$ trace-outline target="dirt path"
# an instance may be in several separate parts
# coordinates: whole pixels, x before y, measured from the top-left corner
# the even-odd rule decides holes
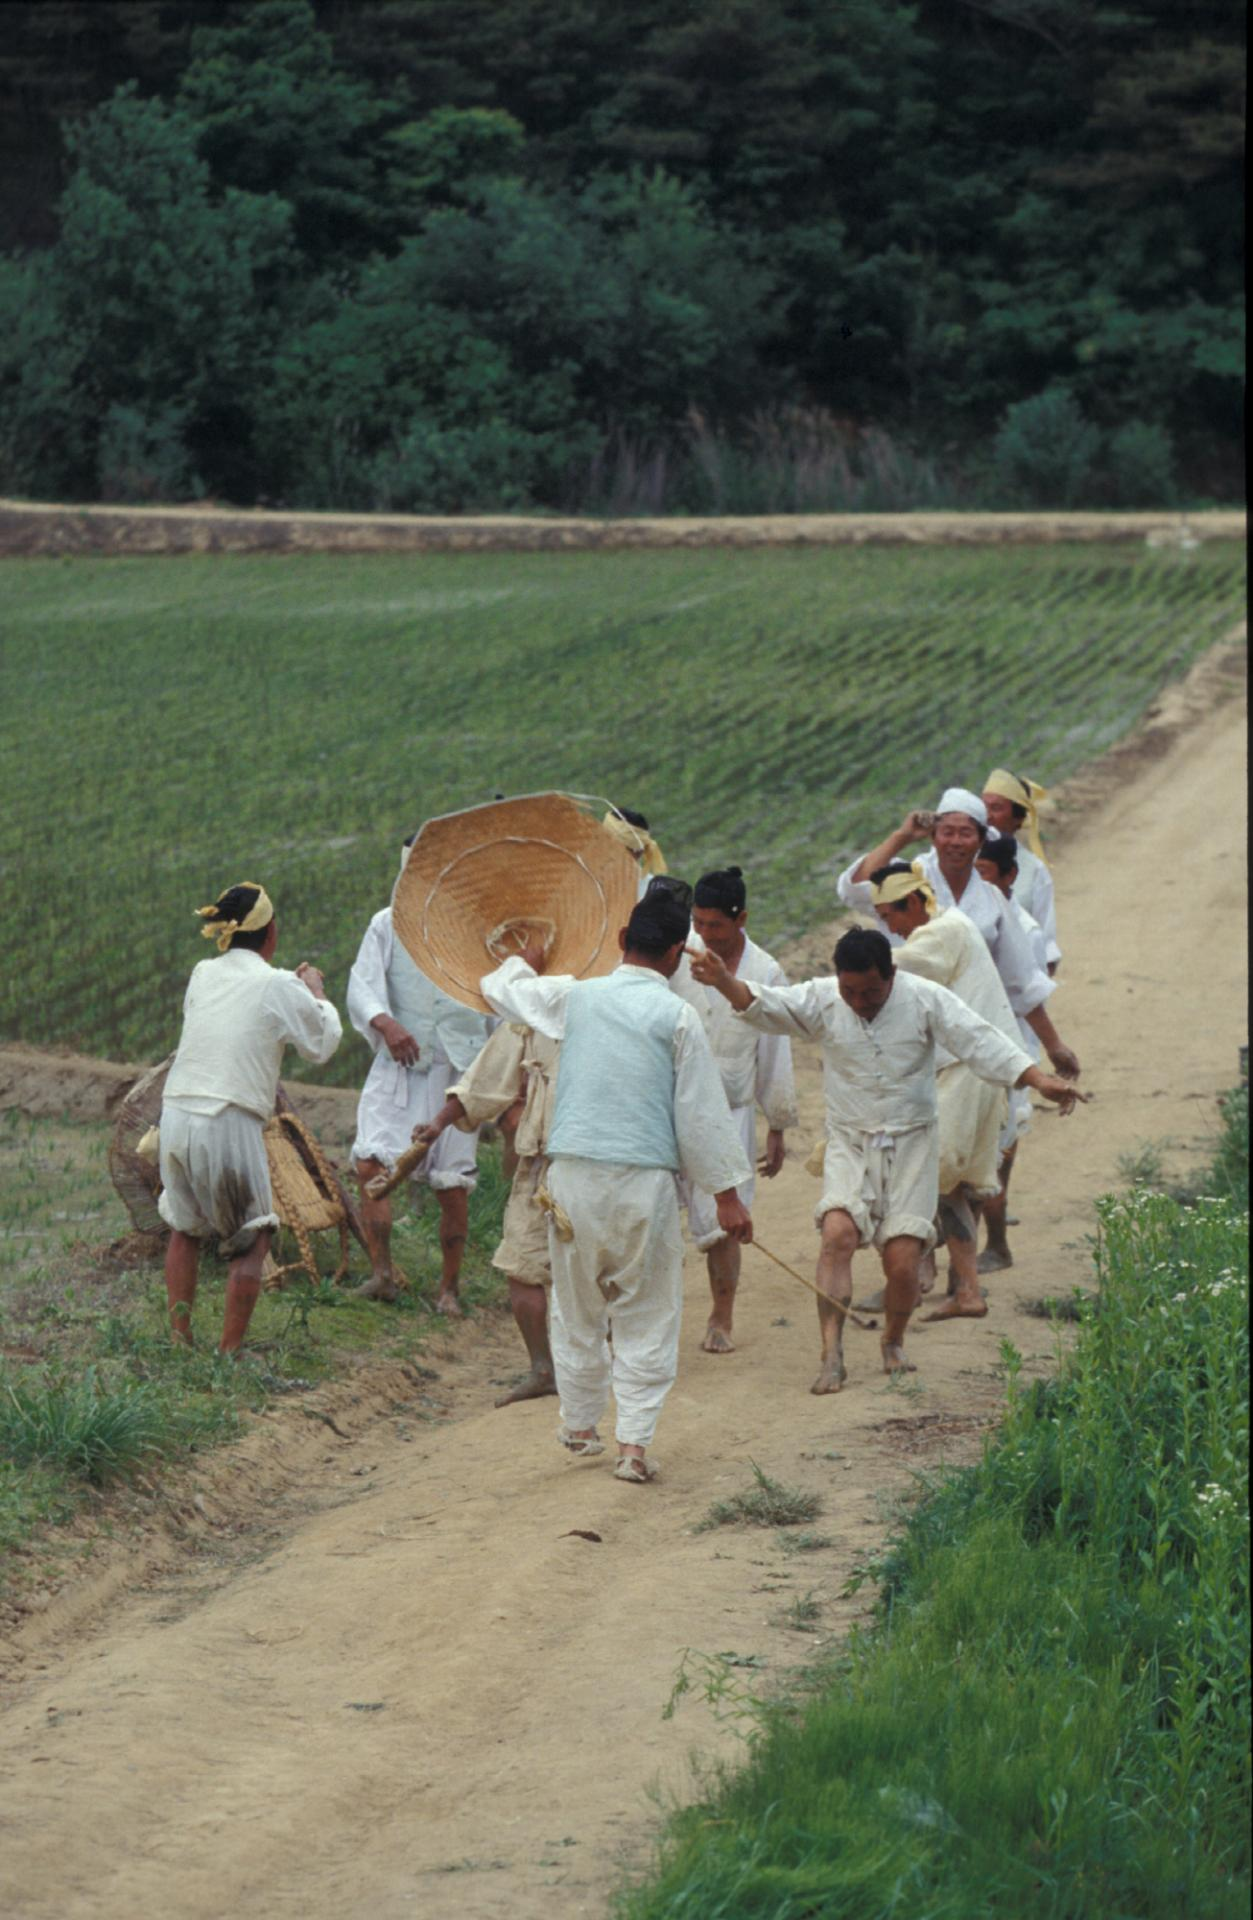
[[[1086,1280],[1092,1197],[1120,1181],[1119,1158],[1156,1142],[1173,1172],[1204,1161],[1245,1030],[1243,701],[1233,698],[1199,725],[1164,727],[1161,750],[1127,762],[1124,781],[1088,819],[1074,819],[1056,867],[1066,961],[1057,1022],[1080,1051],[1095,1104],[1069,1121],[1038,1117],[1015,1182],[1017,1267],[993,1283],[989,1319],[911,1335],[920,1374],[907,1392],[889,1391],[875,1372],[874,1336],[850,1332],[851,1385],[840,1398],[809,1398],[816,1340],[808,1296],[749,1253],[735,1357],[714,1360],[696,1352],[705,1283],[691,1258],[684,1363],[658,1438],[665,1479],[651,1490],[619,1486],[601,1463],[570,1463],[554,1445],[552,1402],[493,1412],[490,1382],[516,1360],[505,1331],[466,1326],[433,1361],[441,1380],[335,1418],[347,1438],[312,1422],[276,1480],[284,1427],[263,1421],[239,1450],[215,1457],[198,1553],[115,1598],[93,1625],[59,1602],[8,1646],[13,1683],[3,1729],[0,1905],[22,1920],[159,1913],[204,1920],[232,1912],[403,1920],[565,1920],[601,1915],[624,1869],[644,1863],[656,1824],[647,1789],[683,1792],[690,1749],[729,1754],[735,1737],[689,1700],[669,1722],[660,1717],[684,1647],[735,1654],[778,1671],[813,1654],[814,1639],[785,1624],[788,1604],[813,1589],[823,1638],[844,1629],[858,1607],[837,1597],[847,1572],[882,1538],[884,1498],[905,1489],[916,1466],[969,1455],[998,1406],[997,1346],[1009,1336],[1035,1368],[1049,1365],[1053,1335],[1021,1305]],[[821,1492],[829,1550],[787,1555],[772,1534],[694,1531],[712,1499],[745,1485],[750,1457],[781,1480]],[[812,1260],[814,1182],[792,1161],[756,1209],[762,1238],[797,1265]],[[800,1064],[807,1137],[820,1112],[817,1059]],[[271,1503],[259,1513],[237,1489],[255,1467]]]
[[[1185,525],[1196,538],[1244,539],[1247,522],[1243,509],[1214,509],[1186,514],[1170,511],[1088,512],[937,512],[640,518],[609,518],[508,515],[438,516],[299,512],[211,507],[65,506],[0,498],[0,557],[82,554],[276,553],[593,550],[623,548],[1040,543],[1113,540],[1170,544]]]

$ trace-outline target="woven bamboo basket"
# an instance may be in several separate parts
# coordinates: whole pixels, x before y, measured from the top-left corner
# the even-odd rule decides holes
[[[287,1276],[303,1271],[314,1286],[320,1283],[310,1235],[334,1229],[339,1233],[341,1258],[334,1279],[341,1280],[347,1272],[350,1233],[367,1247],[358,1215],[332,1163],[280,1087],[274,1112],[263,1132],[276,1213],[295,1239],[299,1258],[281,1266],[268,1256],[263,1275],[266,1288],[281,1288]],[[110,1175],[137,1232],[162,1237],[168,1230],[156,1207],[161,1188],[157,1143],[152,1134],[159,1124],[164,1087],[174,1055],[142,1074],[124,1097],[114,1118],[108,1153]]]
[[[638,894],[638,868],[624,847],[601,827],[599,819],[571,796],[553,792],[497,802],[427,821],[418,833],[393,895],[392,912],[396,933],[419,969],[450,997],[481,1011],[490,1011],[478,988],[481,977],[533,938],[545,946],[547,971],[589,978],[610,972],[620,959],[618,933],[628,920]]]

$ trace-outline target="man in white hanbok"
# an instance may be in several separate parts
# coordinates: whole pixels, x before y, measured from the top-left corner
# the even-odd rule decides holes
[[[710,988],[694,988],[707,1002],[707,1030],[730,1108],[750,1164],[756,1162],[756,1110],[761,1109],[768,1131],[760,1170],[765,1178],[775,1178],[785,1158],[785,1129],[798,1122],[790,1041],[782,1035],[755,1033],[734,1018],[726,1000]],[[747,936],[747,892],[740,867],[707,872],[695,885],[692,924],[697,943],[717,954],[735,976],[751,983],[785,986],[788,979],[776,961]],[[741,1246],[719,1226],[713,1195],[694,1187],[688,1194],[688,1223],[697,1248],[705,1253],[711,1291],[711,1311],[701,1350],[718,1355],[733,1352],[733,1314],[741,1267]],[[740,1201],[751,1210],[755,1184],[752,1175],[738,1190]]]
[[[597,1426],[612,1392],[617,1408],[618,1479],[643,1484],[656,1472],[647,1455],[663,1402],[676,1376],[682,1308],[682,1241],[679,1222],[678,1176],[714,1194],[721,1229],[740,1242],[751,1239],[751,1218],[735,1191],[751,1173],[700,1018],[667,984],[679,963],[690,926],[688,911],[673,897],[661,893],[638,903],[619,939],[624,961],[611,975],[589,980],[539,977],[540,951],[509,959],[480,984],[494,1010],[561,1041],[549,1150],[549,1246],[552,1269],[551,1344],[561,1404],[560,1442],[577,1455],[603,1452]]]
[[[165,1081],[159,1131],[161,1190],[157,1206],[171,1233],[164,1265],[170,1321],[174,1340],[190,1344],[200,1242],[213,1236],[229,1262],[221,1350],[234,1353],[242,1345],[260,1289],[263,1265],[279,1218],[274,1209],[263,1127],[274,1111],[283,1054],[289,1044],[310,1061],[323,1065],[333,1054],[343,1033],[338,1013],[326,997],[321,972],[304,961],[292,972],[272,966],[279,929],[269,897],[253,882],[229,888],[213,905],[200,909],[203,937],[217,940],[219,958],[200,962],[193,970],[185,998],[179,1046]]]
[[[976,1263],[980,1273],[1003,1271],[1013,1266],[1013,1257],[1008,1242],[1008,1190],[1019,1146],[1030,1127],[1030,1097],[1024,1089],[1012,1095],[1007,1127],[1003,1136],[998,1195],[984,1201],[981,1212],[987,1228],[987,1242]],[[997,840],[988,842],[982,850],[977,865],[981,877],[1005,896],[1027,937],[1039,965],[1047,964],[1047,943],[1043,930],[1017,899],[1018,864],[1022,852],[1013,836],[1002,833]],[[1036,1060],[1041,1056],[1038,1038],[1021,1018],[1019,1024],[1021,1039]]]
[[[414,1138],[433,1146],[448,1125],[468,1132],[490,1121],[500,1124],[508,1142],[507,1157],[515,1165],[502,1221],[502,1237],[491,1264],[506,1275],[511,1308],[530,1361],[529,1374],[495,1401],[497,1407],[556,1393],[548,1330],[548,1291],[552,1279],[547,1220],[543,1205],[549,1169],[548,1140],[559,1051],[558,1043],[529,1025],[509,1021],[499,1024],[469,1069],[450,1087],[443,1107],[432,1122],[417,1129]]]
[[[933,1222],[938,1202],[939,1148],[935,1057],[940,1046],[982,1078],[1006,1087],[1025,1081],[1067,1111],[1079,1096],[1066,1083],[1035,1068],[1021,1047],[979,1017],[943,986],[896,971],[888,939],[879,931],[856,929],[842,936],[834,952],[835,975],[787,987],[752,986],[734,976],[711,952],[692,961],[694,978],[724,994],[740,1017],[758,1030],[820,1041],[823,1051],[827,1133],[822,1195],[815,1213],[822,1237],[817,1269],[822,1358],[813,1393],[834,1393],[844,1386],[843,1323],[851,1298],[851,1262],[857,1247],[873,1245],[880,1251],[885,1280],[885,1330],[881,1338],[882,1365],[889,1374],[908,1369],[903,1339],[917,1300],[919,1258],[934,1242]]]
[[[348,980],[347,1005],[350,1020],[376,1054],[359,1100],[356,1135],[352,1152],[361,1189],[361,1216],[371,1254],[372,1278],[357,1292],[364,1297],[390,1301],[398,1296],[391,1260],[391,1200],[371,1198],[367,1183],[391,1170],[419,1128],[433,1121],[456,1074],[466,1071],[487,1040],[489,1019],[442,992],[424,975],[395,936],[391,905],[372,916]],[[436,1311],[459,1317],[459,1277],[468,1227],[468,1198],[476,1183],[478,1131],[447,1130],[429,1150],[412,1178],[430,1185],[439,1205],[442,1273]],[[402,848],[402,871],[413,838]]]
[[[1030,915],[1043,934],[1046,968],[1053,975],[1062,956],[1057,937],[1053,879],[1044,855],[1039,829],[1038,806],[1048,793],[1037,783],[998,767],[988,775],[981,794],[990,826],[1002,835],[1014,836],[1018,847],[1017,857],[1018,877],[1015,886],[1015,902]]]
[[[851,863],[836,882],[840,900],[848,907],[868,912],[874,911],[870,875],[902,856],[905,848],[930,834],[932,846],[919,862],[940,906],[957,906],[974,923],[986,941],[1014,1013],[1026,1019],[1058,1074],[1076,1079],[1081,1071],[1076,1053],[1060,1038],[1044,1007],[1055,986],[1048,973],[1035,962],[1030,943],[1006,900],[977,873],[975,862],[988,834],[987,810],[979,796],[960,788],[946,789],[929,821],[912,811],[880,845]],[[900,945],[897,935],[889,935],[892,945]]]
[[[997,1195],[1002,1139],[1009,1102],[1018,1093],[980,1080],[968,1067],[943,1048],[936,1053],[940,1159],[938,1225],[950,1257],[949,1298],[927,1318],[983,1317],[988,1310],[978,1283],[976,1259],[977,1208]],[[919,863],[896,862],[872,875],[875,909],[885,928],[904,940],[894,953],[897,968],[944,986],[1008,1039],[1022,1044],[1018,1025],[983,937],[959,908],[940,908]]]

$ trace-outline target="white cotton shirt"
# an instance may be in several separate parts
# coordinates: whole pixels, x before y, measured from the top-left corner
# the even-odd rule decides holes
[[[1055,982],[1035,963],[1030,944],[1005,898],[973,869],[959,901],[942,875],[935,849],[929,849],[918,862],[941,907],[958,907],[983,935],[1016,1016],[1024,1015],[1043,1005],[1055,989]],[[839,877],[836,888],[843,905],[871,915],[875,914],[870,880],[855,881],[852,877],[864,856],[859,855]],[[881,928],[894,948],[903,945],[900,937]]]
[[[723,994],[693,981],[694,988],[705,996],[708,1037],[721,1073],[726,1098],[733,1111],[758,1104],[770,1129],[783,1130],[798,1123],[791,1043],[785,1036],[752,1032],[737,1018]],[[772,956],[745,935],[744,947],[734,972],[736,978],[750,985],[787,986],[787,976]]]
[[[329,1001],[316,999],[294,972],[273,967],[253,950],[232,948],[195,966],[187,989],[180,1043],[163,1090],[163,1103],[207,1116],[234,1105],[264,1121],[274,1110],[283,1053],[290,1043],[303,1058],[321,1065],[332,1057],[343,1033],[339,1014]]]
[[[981,1079],[1009,1087],[1033,1064],[1022,1048],[965,1006],[952,991],[929,980],[897,972],[889,999],[871,1022],[855,1014],[842,999],[834,975],[786,987],[754,986],[754,1002],[736,1017],[760,1030],[820,1041],[823,1051],[827,1126],[831,1129],[890,1136],[936,1122],[936,1055],[939,1048],[970,1066]]]
[[[1030,916],[1042,933],[1045,947],[1045,965],[1055,964],[1062,956],[1057,940],[1054,882],[1047,864],[1019,840],[1017,857],[1018,877],[1014,883],[1013,898]]]
[[[625,963],[612,974],[586,983],[569,976],[539,976],[518,956],[512,956],[479,983],[482,993],[497,1013],[565,1043],[570,996],[577,987],[592,1011],[603,994],[612,998],[615,1016],[621,1001],[635,1002],[642,1039],[649,1037],[649,1072],[655,1072],[660,1052],[652,1042],[663,1025],[668,1038],[665,1098],[671,1105],[673,1134],[652,1140],[642,1161],[623,1152],[621,1140],[635,1117],[615,1112],[616,1057],[625,1075],[643,1070],[633,1051],[628,1058],[620,1021],[606,1021],[603,1047],[595,1050],[588,1034],[580,1034],[582,1056],[571,1065],[571,1048],[563,1044],[557,1075],[553,1128],[548,1144],[555,1160],[561,1153],[559,1129],[565,1108],[571,1137],[581,1141],[577,1157],[616,1163],[669,1167],[711,1193],[721,1192],[747,1181],[752,1172],[730,1112],[717,1065],[697,1011],[670,993],[665,977],[653,969]]]

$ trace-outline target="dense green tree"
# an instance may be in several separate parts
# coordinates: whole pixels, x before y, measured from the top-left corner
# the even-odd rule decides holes
[[[192,37],[190,60],[179,81],[176,104],[196,130],[198,147],[216,182],[256,194],[279,196],[293,208],[295,239],[302,252],[322,270],[345,258],[360,258],[392,237],[384,138],[396,117],[370,86],[338,66],[330,37],[319,29],[310,0],[260,0],[226,23],[198,29]]]
[[[0,458],[13,486],[79,490],[175,472],[231,494],[348,498],[555,499],[592,444],[677,442],[693,406],[734,440],[759,405],[816,408],[843,434],[885,430],[974,478],[1012,406],[1063,393],[1101,436],[1110,464],[1084,485],[1128,489],[1137,455],[1194,490],[1231,493],[1239,484],[1237,426],[1243,355],[1242,219],[1243,7],[1203,0],[845,0],[358,0],[8,1],[0,53],[0,157],[9,159],[2,234],[29,251],[0,264]]]
[[[113,408],[127,409],[166,441],[174,427],[185,435],[187,484],[198,470],[211,485],[246,486],[248,413],[257,367],[279,325],[275,294],[290,262],[290,208],[281,199],[228,189],[217,195],[188,120],[155,101],[142,101],[128,86],[68,135],[75,170],[61,204],[59,239],[47,255],[12,272],[10,289],[26,284],[31,310],[19,364],[10,344],[5,382],[12,408],[6,438],[23,472],[23,427],[41,446],[42,481],[79,498],[92,492],[100,477],[96,464],[102,430]],[[47,361],[29,351],[42,334]]]
[[[761,382],[757,350],[770,324],[770,279],[703,213],[693,194],[663,174],[594,179],[579,195],[560,195],[508,176],[481,179],[470,203],[437,208],[395,258],[372,263],[354,296],[294,335],[277,355],[273,386],[262,406],[269,463],[274,476],[288,475],[301,498],[431,507],[454,506],[558,502],[573,470],[588,463],[607,426],[649,439],[664,435],[693,405],[719,413],[751,402]]]

